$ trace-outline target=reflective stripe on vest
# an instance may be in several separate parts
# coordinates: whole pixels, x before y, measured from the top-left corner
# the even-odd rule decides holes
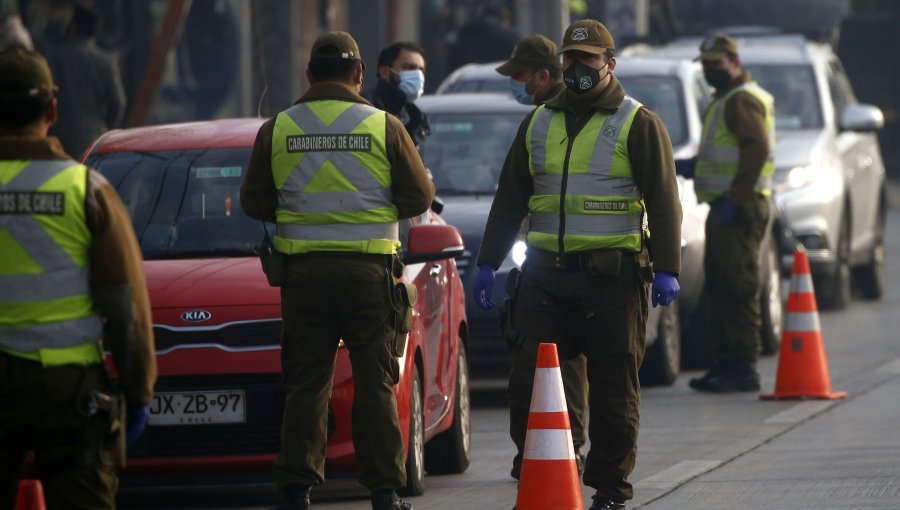
[[[84,206],[87,178],[87,168],[72,161],[8,161],[0,163],[0,246],[4,254],[0,264],[0,347],[29,353],[44,349],[65,348],[98,341],[102,335],[102,322],[94,313],[89,280],[88,255],[91,239],[85,220]],[[75,356],[70,362],[84,361]]]
[[[708,109],[704,117],[703,131],[694,178],[696,193],[700,202],[708,202],[726,194],[730,190],[733,179],[737,173],[740,153],[737,139],[727,127],[725,120],[725,104],[737,92],[746,92],[755,98],[764,106],[766,113],[765,121],[769,144],[769,156],[763,167],[755,187],[755,191],[766,196],[771,195],[772,179],[774,168],[775,131],[774,126],[774,101],[771,95],[753,82],[748,82],[733,89],[729,93],[713,102]]]
[[[564,113],[540,106],[533,116],[525,138],[534,185],[534,194],[528,201],[532,216],[527,237],[528,244],[546,250],[572,252],[607,249],[641,250],[644,207],[632,174],[627,145],[628,134],[635,115],[642,105],[627,95],[618,110],[612,115],[595,113],[574,139],[570,140],[566,133]]]
[[[276,248],[284,253],[302,253],[312,251],[353,251],[367,253],[394,253],[399,245],[399,228],[397,210],[392,201],[390,164],[387,159],[385,137],[386,113],[367,105],[335,100],[325,100],[297,104],[277,116],[273,137],[272,169],[278,194]]]

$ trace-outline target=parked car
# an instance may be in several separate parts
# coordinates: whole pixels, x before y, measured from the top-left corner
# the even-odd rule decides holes
[[[280,385],[280,341],[281,317],[279,289],[269,286],[252,248],[263,240],[265,225],[244,215],[239,203],[239,189],[261,119],[235,119],[109,131],[87,153],[86,164],[99,170],[115,186],[130,214],[141,246],[152,308],[159,374],[146,432],[129,450],[129,471],[238,470],[269,469],[279,448],[284,395]],[[396,392],[402,433],[407,446],[408,495],[424,491],[424,473],[460,473],[468,467],[471,442],[464,292],[453,256],[462,253],[462,240],[457,230],[431,211],[403,224],[405,270],[402,279],[415,284],[419,293]],[[338,349],[332,394],[328,409],[327,469],[353,468],[355,456],[351,438],[351,404],[354,392],[348,350],[341,345]]]
[[[501,61],[488,63],[473,63],[462,66],[454,71],[444,79],[435,91],[435,95],[466,93],[498,93],[512,95],[508,85],[508,78],[496,72],[496,68],[504,63]]]
[[[775,202],[786,227],[808,251],[818,305],[824,309],[841,309],[850,302],[853,283],[866,299],[881,299],[885,286],[885,267],[884,229],[886,213],[885,169],[875,133],[884,123],[882,112],[875,106],[858,103],[840,62],[828,44],[810,41],[799,35],[777,34],[762,30],[755,34],[746,30],[740,33],[732,31],[738,44],[742,65],[760,85],[771,93],[775,100],[776,134],[774,189]],[[664,59],[695,58],[701,38],[686,37],[661,47],[637,49],[633,54]],[[783,253],[783,268],[789,267],[793,253]]]

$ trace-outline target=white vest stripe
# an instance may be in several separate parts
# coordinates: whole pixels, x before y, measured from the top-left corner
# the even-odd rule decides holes
[[[568,195],[581,194],[581,190],[592,189],[591,195],[613,197],[640,197],[633,179],[593,175],[589,174],[578,174],[568,173],[567,189],[573,191]],[[560,190],[562,185],[562,174],[543,173],[534,176],[534,181],[543,187],[545,186]]]
[[[0,344],[10,349],[25,352],[35,352],[41,349],[71,347],[99,340],[103,333],[103,324],[96,315],[83,318],[21,327],[0,326]]]
[[[300,193],[290,199],[291,207],[284,208],[293,212],[304,213],[314,212],[320,213],[343,212],[357,210],[369,210],[384,207],[391,203],[392,194],[390,188],[380,188],[360,191],[309,193]]]
[[[565,222],[567,235],[590,235],[613,236],[627,235],[639,232],[643,222],[642,217],[634,215],[603,215],[601,220],[601,215],[567,214]],[[530,225],[531,231],[546,232],[559,232],[560,218],[558,214],[540,213],[533,213]]]
[[[278,236],[299,241],[354,241],[362,239],[399,239],[399,222],[387,222],[385,223],[365,223],[361,224],[341,223],[340,228],[336,228],[334,224],[323,224],[319,225],[290,223],[276,223],[276,231]]]

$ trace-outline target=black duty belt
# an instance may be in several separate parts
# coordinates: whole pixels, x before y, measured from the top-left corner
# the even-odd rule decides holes
[[[562,270],[581,270],[589,268],[590,253],[576,253],[562,254],[533,248],[529,248],[526,257],[527,263],[536,267],[551,268]]]

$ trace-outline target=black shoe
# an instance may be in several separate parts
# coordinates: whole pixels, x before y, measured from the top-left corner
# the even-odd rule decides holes
[[[593,503],[589,509],[590,510],[620,510],[625,509],[625,504],[605,497],[598,494],[596,494],[592,497]]]
[[[273,507],[272,510],[310,510],[310,500],[309,495],[310,487],[293,485],[284,489],[283,496],[283,503],[277,507]]]
[[[726,368],[715,367],[701,377],[690,380],[689,386],[698,391],[716,393],[751,392],[760,391],[759,375],[754,365],[749,363],[739,363]]]
[[[379,490],[377,491],[373,491],[371,501],[373,510],[415,510],[411,503],[401,501],[395,491],[391,490]]]
[[[521,475],[522,455],[518,453],[514,458],[512,468],[510,474],[511,477],[519,481]]]

